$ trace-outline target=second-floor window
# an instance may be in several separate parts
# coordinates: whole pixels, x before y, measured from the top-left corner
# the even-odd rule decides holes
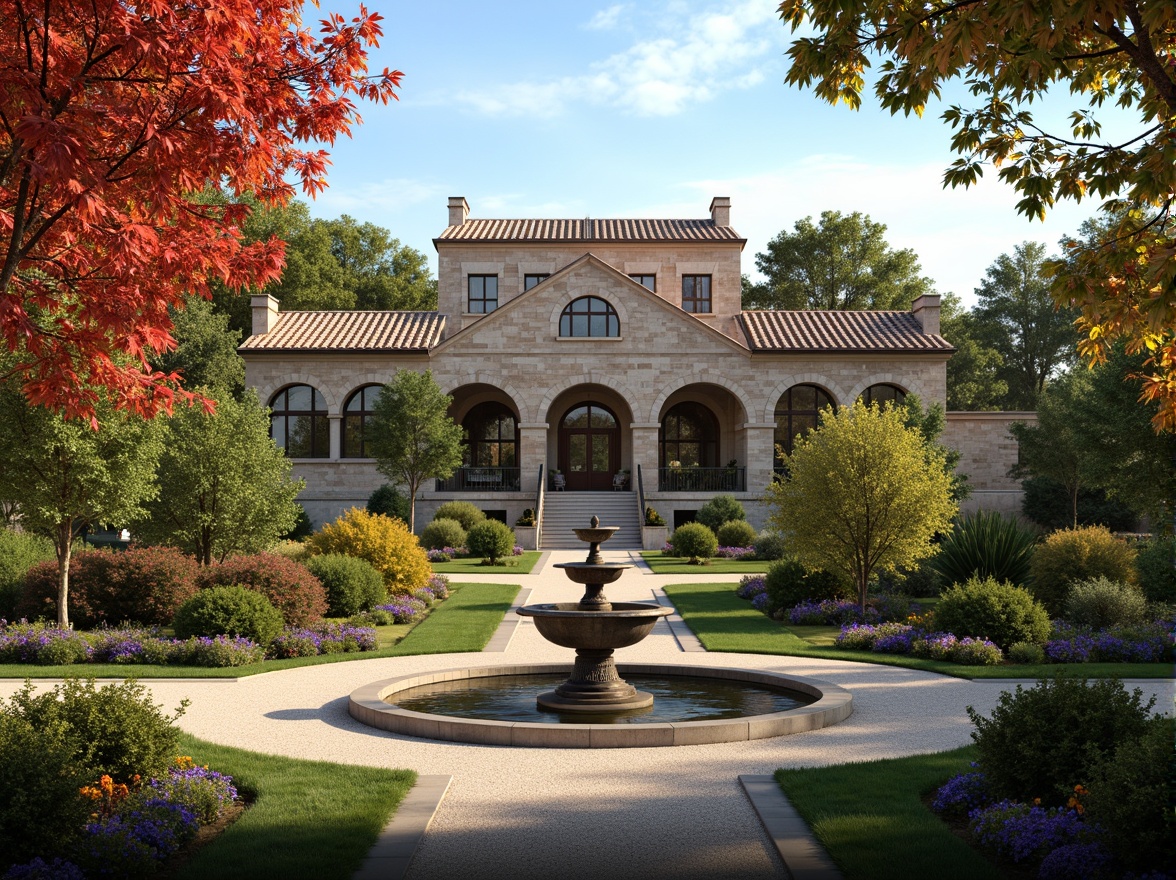
[[[629,277],[637,283],[642,285],[651,291],[656,291],[656,274],[630,274]]]
[[[682,281],[682,307],[684,311],[695,313],[708,313],[712,312],[711,297],[711,275],[684,275]]]
[[[478,314],[493,312],[498,306],[498,275],[468,275],[468,312]]]
[[[550,277],[550,273],[546,273],[542,274],[524,274],[524,291],[528,291],[549,277]]]

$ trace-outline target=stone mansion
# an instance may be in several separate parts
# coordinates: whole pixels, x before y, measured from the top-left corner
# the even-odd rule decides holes
[[[925,404],[946,402],[946,364],[954,349],[940,334],[939,296],[920,296],[908,311],[742,311],[741,256],[745,242],[730,224],[730,199],[716,196],[705,219],[476,220],[463,197],[450,198],[448,224],[434,241],[439,256],[437,312],[281,311],[272,296],[253,297],[253,333],[241,346],[247,382],[272,409],[272,437],[294,459],[295,473],[307,482],[300,500],[316,525],[365,500],[384,480],[367,454],[365,429],[379,387],[401,369],[428,370],[452,400],[451,414],[466,436],[465,464],[450,479],[437,481],[418,497],[418,529],[443,500],[467,499],[511,523],[527,508],[586,503],[620,503],[636,517],[641,504],[657,509],[671,524],[683,521],[716,493],[733,494],[742,501],[754,525],[762,525],[765,512],[759,498],[774,473],[776,445],[789,449],[795,435],[815,425],[819,409],[862,399],[881,402],[916,393]],[[944,442],[959,449],[974,492],[969,506],[1015,510],[1020,487],[1004,475],[1017,454],[1006,425],[1032,413],[949,413]]]

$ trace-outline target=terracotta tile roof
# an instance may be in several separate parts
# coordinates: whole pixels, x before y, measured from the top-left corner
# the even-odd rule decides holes
[[[740,317],[752,351],[841,352],[950,352],[955,349],[941,336],[924,334],[920,323],[912,313],[900,311],[859,311],[823,310],[777,311],[744,311]]]
[[[720,241],[745,242],[730,226],[717,226],[711,219],[603,219],[585,218],[576,220],[538,219],[471,219],[460,225],[447,227],[435,241],[512,241],[621,241]]]
[[[280,313],[275,327],[267,334],[247,338],[239,348],[246,351],[288,351],[301,350],[362,351],[425,351],[439,343],[446,317],[436,312],[398,311],[291,311]]]

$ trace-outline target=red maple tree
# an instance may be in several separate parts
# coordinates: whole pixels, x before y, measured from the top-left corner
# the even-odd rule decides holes
[[[92,417],[95,388],[105,388],[118,407],[148,415],[170,407],[179,387],[176,376],[152,371],[147,358],[173,345],[168,309],[189,294],[208,296],[212,277],[236,288],[261,286],[280,275],[285,247],[278,239],[243,246],[240,231],[248,206],[202,204],[196,194],[211,184],[237,195],[252,191],[263,204],[283,204],[294,194],[293,178],[312,196],[325,186],[328,146],[360,120],[354,101],[395,99],[402,73],[386,69],[369,76],[366,50],[379,44],[381,16],[363,8],[349,21],[331,12],[314,33],[302,23],[303,0],[46,0],[0,0],[0,296],[1,376],[17,377],[31,403],[58,408],[71,417]]]

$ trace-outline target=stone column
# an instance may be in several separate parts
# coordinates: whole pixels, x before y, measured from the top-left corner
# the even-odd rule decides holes
[[[547,464],[547,439],[548,423],[523,424],[519,423],[518,428],[518,459],[520,470],[521,489],[525,492],[533,492],[540,464]],[[545,477],[550,469],[545,468]]]
[[[342,455],[342,415],[329,415],[329,459],[335,461],[341,459]]]
[[[749,423],[739,426],[746,439],[747,492],[759,494],[763,492],[771,480],[775,464],[774,423]]]
[[[636,489],[637,467],[641,465],[644,489],[647,494],[657,490],[658,446],[658,434],[660,425],[656,423],[645,424],[641,423],[633,423],[630,427],[631,431],[633,456],[632,473],[633,488]]]

